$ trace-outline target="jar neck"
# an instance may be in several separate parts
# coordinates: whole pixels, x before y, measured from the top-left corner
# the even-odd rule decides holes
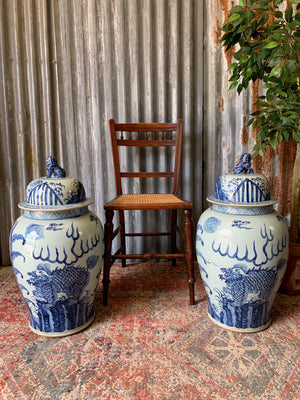
[[[33,219],[42,220],[49,220],[66,219],[78,217],[86,214],[89,210],[88,211],[88,206],[84,206],[86,207],[76,208],[67,210],[57,211],[59,210],[53,211],[43,211],[39,210],[35,211],[25,210],[24,213],[24,217]]]
[[[226,214],[255,216],[256,215],[264,215],[269,214],[273,212],[273,205],[269,205],[258,207],[251,207],[251,205],[243,207],[235,207],[233,204],[232,206],[226,205],[216,204],[212,204],[212,210],[222,213]]]

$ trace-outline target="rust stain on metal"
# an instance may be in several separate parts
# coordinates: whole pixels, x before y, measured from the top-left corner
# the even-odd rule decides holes
[[[31,168],[33,170],[37,168],[37,163],[34,157],[33,152],[33,148],[30,146],[25,146],[25,157],[26,165],[29,169]]]
[[[231,149],[230,148],[229,146],[226,146],[226,143],[223,139],[222,145],[223,149],[228,153],[229,153]]]
[[[273,167],[272,158],[273,160],[275,156],[275,152],[274,149],[270,146],[268,146],[266,150],[262,159],[261,168],[261,173],[265,175],[269,181],[271,194],[272,197],[276,197],[276,185],[274,175],[275,177],[275,170],[274,172]]]
[[[261,173],[262,171],[262,157],[260,156],[255,157],[252,161],[252,166],[255,172],[257,173]]]
[[[213,31],[215,39],[216,44],[219,44],[222,36],[222,32],[221,28],[222,26],[219,20],[217,18],[216,22],[215,27],[214,25]]]
[[[264,153],[263,161],[262,166],[262,173],[268,176],[269,176],[273,175],[271,170],[272,166],[272,159],[274,158],[275,154],[275,153],[274,149],[270,146],[268,146]]]
[[[224,14],[224,21],[228,18],[230,9],[235,5],[235,1],[231,0],[219,0],[220,4],[220,6]],[[229,49],[226,53],[224,47],[224,51],[228,66],[232,63],[233,57],[233,53],[235,50],[233,49]],[[220,24],[217,20],[216,28],[220,30],[220,33],[217,32],[215,33],[217,38],[221,38],[222,34],[221,28],[223,24],[224,23]]]
[[[258,100],[259,94],[259,81],[257,81],[251,84],[251,103],[252,105],[251,112],[257,111],[259,107],[254,105],[254,103]],[[253,159],[253,167],[256,173],[257,172],[261,172],[262,166],[262,157],[258,156]],[[251,129],[251,138],[252,138],[256,139],[256,135],[258,131],[258,128],[254,129]]]
[[[258,110],[259,108],[260,107],[253,104],[258,100],[259,96],[259,87],[260,85],[258,80],[251,84],[251,102],[252,106],[251,108],[251,112],[254,112]],[[252,134],[251,137],[256,137],[257,130],[252,130]]]
[[[296,156],[297,147],[297,143],[292,139],[288,141],[283,141],[277,148],[277,160],[279,172],[275,178],[275,197],[279,200],[278,210],[281,214],[285,216],[289,214],[291,207],[291,190],[292,184],[293,168]]]
[[[223,112],[225,108],[224,97],[222,97],[221,101],[218,102],[218,106],[220,110],[221,109]]]
[[[249,135],[247,127],[247,117],[245,116],[243,116],[243,121],[241,135],[241,143],[242,147],[243,147],[247,146],[249,139]]]

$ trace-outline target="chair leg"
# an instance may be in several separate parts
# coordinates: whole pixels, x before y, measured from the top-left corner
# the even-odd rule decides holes
[[[184,228],[185,244],[186,248],[185,252],[186,256],[186,261],[188,272],[189,293],[190,297],[190,305],[195,305],[194,285],[195,279],[194,273],[193,250],[193,236],[192,231],[193,227],[192,220],[192,209],[184,209]]]
[[[119,222],[121,227],[120,232],[120,239],[121,249],[121,254],[126,254],[126,248],[125,229],[125,222],[124,211],[120,210],[119,213]],[[122,259],[121,264],[122,262],[122,267],[125,268],[126,266],[126,259]]]
[[[177,210],[172,210],[171,219],[171,253],[176,253],[176,233],[177,215]],[[176,259],[172,259],[172,266],[176,266]]]
[[[111,263],[111,251],[112,247],[113,229],[113,222],[114,211],[108,209],[105,213],[106,221],[104,227],[104,242],[105,248],[104,252],[103,273],[103,305],[106,306],[108,301],[108,287],[110,282],[109,278]]]

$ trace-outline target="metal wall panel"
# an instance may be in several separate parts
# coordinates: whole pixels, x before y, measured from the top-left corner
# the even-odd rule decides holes
[[[113,118],[120,122],[151,121],[175,122],[180,117],[185,119],[181,187],[181,195],[194,202],[194,223],[206,206],[205,197],[213,192],[216,178],[222,173],[231,169],[241,151],[251,149],[251,134],[247,132],[245,125],[252,93],[240,97],[228,92],[227,72],[228,60],[219,43],[221,33],[220,28],[232,2],[228,0],[213,0],[206,2],[202,0],[1,0],[0,5],[0,126],[1,132],[0,151],[1,217],[0,264],[9,264],[8,237],[13,223],[20,214],[17,204],[24,199],[26,186],[32,179],[45,175],[45,157],[54,153],[68,174],[79,179],[84,185],[88,196],[96,199],[93,208],[103,222],[103,204],[115,194],[108,126],[108,119]],[[136,215],[129,220],[129,225],[146,225],[151,222]],[[277,171],[272,160],[273,169],[267,173],[272,177]],[[125,159],[131,163],[139,163],[139,159]]]

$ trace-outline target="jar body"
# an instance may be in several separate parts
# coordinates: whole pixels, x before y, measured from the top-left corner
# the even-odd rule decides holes
[[[224,206],[215,204],[201,215],[197,227],[196,246],[197,258],[202,279],[205,286],[208,302],[208,313],[214,322],[226,328],[243,332],[254,332],[265,329],[270,323],[270,313],[272,306],[285,272],[288,255],[288,228],[284,218],[270,207],[248,207]]]
[[[52,212],[38,211],[26,211],[16,222],[11,231],[10,238],[10,246],[11,258],[17,282],[29,309],[30,319],[29,325],[34,332],[47,336],[63,336],[75,333],[83,329],[93,321],[94,315],[94,300],[102,265],[103,245],[103,230],[100,219],[85,207],[79,210],[70,210]]]

